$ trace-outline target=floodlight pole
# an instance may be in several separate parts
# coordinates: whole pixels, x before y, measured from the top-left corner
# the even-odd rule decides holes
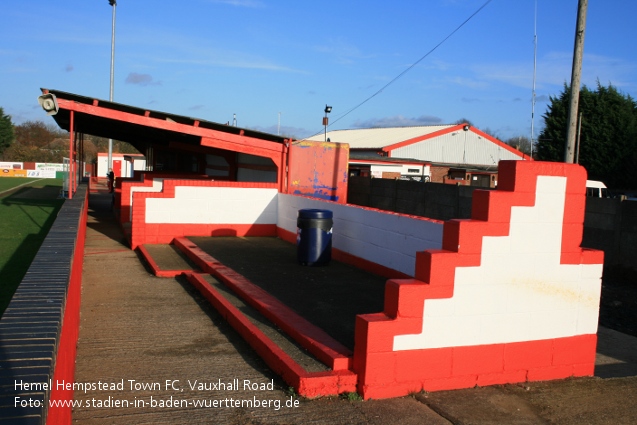
[[[329,120],[328,119],[328,113],[330,113],[332,109],[332,107],[326,104],[325,109],[324,108],[325,115],[323,119],[324,131],[324,139],[325,143],[327,141],[326,132]]]
[[[114,62],[115,40],[116,7],[117,3],[116,0],[109,0],[109,3],[112,7],[112,28],[111,51],[110,76],[110,86],[109,101],[112,102],[113,101],[114,81]],[[112,167],[112,150],[113,140],[109,138],[108,147],[108,153],[107,166],[109,172]]]
[[[587,6],[588,0],[579,0],[578,4],[577,25],[576,29],[571,83],[570,100],[569,115],[567,135],[564,158],[564,162],[573,164],[574,160],[578,115],[578,110],[580,87],[582,61],[584,42],[584,37],[586,22]]]

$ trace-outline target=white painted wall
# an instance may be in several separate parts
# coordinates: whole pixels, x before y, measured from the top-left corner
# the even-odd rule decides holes
[[[585,265],[560,264],[566,185],[566,177],[540,176],[537,181],[535,206],[516,206],[512,208],[509,236],[488,236],[483,238],[480,267],[456,267],[453,297],[448,299],[427,299],[424,303],[422,332],[418,334],[395,336],[393,350],[406,350],[479,345],[541,340],[597,333],[597,328],[603,264]]]
[[[133,156],[133,163],[131,168],[131,163],[124,159],[124,155],[120,154],[113,154],[112,157],[113,160],[121,161],[121,177],[132,177],[135,170],[141,171],[145,170],[146,164],[146,160],[141,157],[138,159]],[[101,178],[105,178],[108,171],[108,159],[107,155],[98,155],[97,164],[97,177]]]
[[[335,248],[355,256],[413,276],[415,272],[415,252],[430,249],[441,249],[443,222],[401,215],[393,213],[334,203],[293,195],[279,194],[278,209],[278,227],[296,234],[298,210],[310,208],[332,210],[334,222],[332,243]]]
[[[153,192],[157,193],[163,191],[163,184],[164,178],[151,178],[152,186],[137,186],[133,185],[130,189],[129,201],[129,205],[133,206],[133,194],[136,192]],[[130,208],[129,221],[132,221],[133,208]]]
[[[179,186],[175,188],[175,198],[147,198],[146,203],[146,223],[201,224],[217,223],[222,224],[277,224],[277,189],[264,188]]]

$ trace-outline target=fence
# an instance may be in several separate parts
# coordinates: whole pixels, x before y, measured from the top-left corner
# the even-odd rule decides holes
[[[470,218],[473,191],[482,188],[467,186],[460,186],[447,184],[385,179],[375,179],[364,177],[350,177],[348,189],[348,202],[353,204],[413,215],[422,216],[439,220],[448,220],[454,218]]]
[[[621,266],[637,270],[635,262],[637,255],[637,201],[623,201],[613,198],[599,198],[587,197],[584,233],[582,244],[584,246],[603,250],[605,254],[605,266]]]

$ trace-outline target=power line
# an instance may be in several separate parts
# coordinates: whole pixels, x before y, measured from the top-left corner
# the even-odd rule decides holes
[[[443,39],[419,59],[387,83],[377,91],[370,96],[335,119],[328,127],[334,124],[344,118],[352,112],[360,107],[384,91],[384,90],[395,82],[416,66],[442,45],[488,5],[493,0],[487,0],[487,1]],[[322,130],[309,137],[313,137],[323,132]]]

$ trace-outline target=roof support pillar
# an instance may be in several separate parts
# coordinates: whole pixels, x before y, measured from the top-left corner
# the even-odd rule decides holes
[[[74,168],[74,131],[74,111],[70,111],[69,138],[69,166],[67,180],[68,178],[68,199],[72,199],[74,190],[74,183],[75,177]]]

